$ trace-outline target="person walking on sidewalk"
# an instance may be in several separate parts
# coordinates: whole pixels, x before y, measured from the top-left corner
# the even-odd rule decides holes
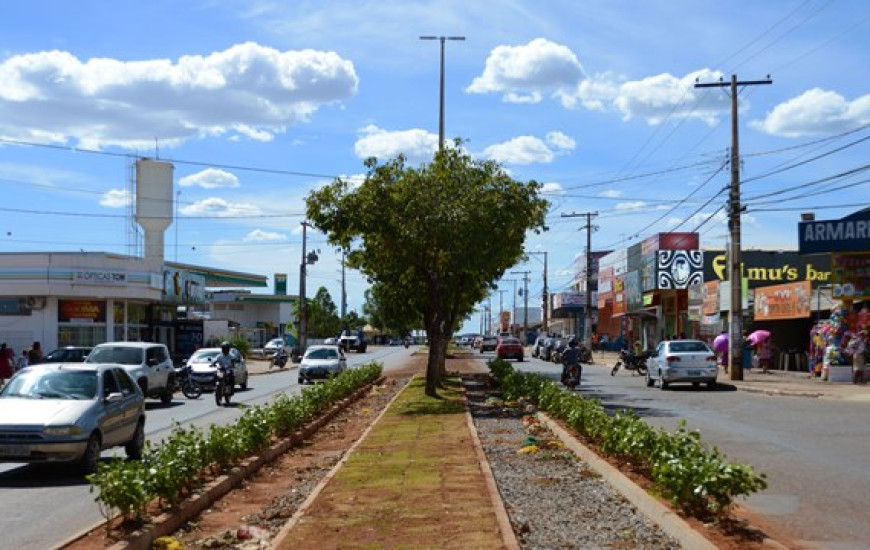
[[[772,355],[770,344],[770,337],[759,340],[756,346],[756,353],[758,357],[758,363],[762,373],[767,374],[769,371]]]

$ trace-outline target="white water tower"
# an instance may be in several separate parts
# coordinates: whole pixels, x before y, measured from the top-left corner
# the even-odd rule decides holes
[[[148,159],[141,159],[136,162],[136,221],[145,230],[145,244],[144,255],[146,263],[150,268],[162,268],[164,257],[164,233],[173,221],[173,175],[174,167],[170,163]]]

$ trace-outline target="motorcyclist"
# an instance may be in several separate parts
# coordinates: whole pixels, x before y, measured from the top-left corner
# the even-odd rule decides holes
[[[221,345],[221,353],[216,356],[213,363],[215,367],[223,371],[225,375],[225,381],[232,394],[235,383],[234,380],[234,368],[236,364],[236,359],[231,353],[231,345],[228,341],[224,341]]]
[[[568,347],[562,352],[562,360],[563,366],[561,379],[564,381],[566,377],[567,372],[570,367],[575,366],[578,368],[578,372],[582,373],[582,368],[580,364],[580,353],[577,348],[578,343],[577,340],[572,338],[568,343]]]

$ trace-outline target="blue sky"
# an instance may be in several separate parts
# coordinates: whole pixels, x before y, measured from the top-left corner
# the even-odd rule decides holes
[[[548,251],[550,290],[566,291],[586,239],[581,220],[563,214],[596,211],[593,250],[627,246],[656,232],[699,230],[703,247],[724,246],[727,229],[723,207],[730,173],[723,165],[730,142],[730,103],[722,89],[694,89],[695,78],[707,83],[736,74],[740,80],[774,79],[772,85],[744,88],[739,95],[744,214],[743,242],[746,247],[796,248],[799,212],[815,209],[818,219],[838,218],[869,204],[863,173],[825,179],[866,166],[870,97],[867,77],[870,5],[860,0],[729,1],[674,0],[654,2],[608,0],[488,1],[156,1],[144,2],[49,1],[8,4],[0,21],[0,237],[3,251],[93,250],[128,253],[132,239],[125,207],[132,154],[174,160],[180,220],[166,232],[166,259],[266,274],[288,272],[290,293],[297,292],[305,195],[336,177],[360,175],[367,155],[387,158],[403,151],[414,164],[430,160],[438,141],[439,44],[418,40],[421,35],[465,36],[466,41],[446,43],[446,136],[463,138],[473,156],[499,160],[516,179],[541,181],[552,204],[546,233],[528,238],[528,251]],[[309,234],[309,248],[321,249],[320,262],[310,267],[309,289],[325,286],[340,300],[340,262],[321,234]],[[537,255],[515,270],[531,270],[530,295],[540,296],[544,269]],[[366,284],[358,274],[348,273],[349,308],[359,310]],[[514,283],[504,282],[506,305]]]

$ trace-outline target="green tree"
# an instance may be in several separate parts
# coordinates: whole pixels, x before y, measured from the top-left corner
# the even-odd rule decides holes
[[[444,371],[447,346],[456,328],[501,276],[521,258],[527,230],[538,231],[544,224],[547,202],[539,197],[540,183],[515,181],[495,162],[474,160],[461,149],[461,143],[457,139],[456,146],[437,153],[433,162],[417,168],[406,167],[403,155],[382,164],[373,158],[366,160],[367,176],[362,185],[354,186],[341,179],[311,193],[307,199],[307,215],[328,237],[330,243],[348,250],[347,265],[361,271],[377,289],[380,304],[420,317],[427,332],[430,349],[426,377],[426,393],[434,396]]]
[[[336,305],[327,289],[321,286],[316,293],[313,299],[308,300],[308,332],[317,337],[328,337],[337,335],[341,329],[341,323]]]
[[[406,336],[414,329],[423,328],[422,319],[417,312],[405,306],[406,302],[397,304],[395,300],[391,302],[385,295],[390,289],[382,283],[376,283],[371,288],[366,290],[363,311],[368,318],[371,325],[378,329],[383,333],[398,336]]]

